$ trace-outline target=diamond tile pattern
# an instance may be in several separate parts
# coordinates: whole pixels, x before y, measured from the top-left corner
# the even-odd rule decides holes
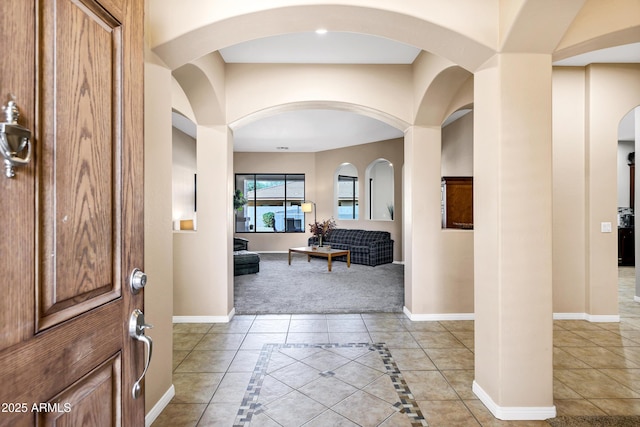
[[[549,426],[545,421],[502,421],[495,418],[471,391],[474,374],[474,322],[467,321],[414,322],[397,313],[366,313],[358,314],[236,316],[227,324],[174,324],[174,379],[176,396],[153,423],[153,427],[232,426],[276,427],[289,426],[321,427],[392,426],[463,426],[536,427]],[[558,415],[640,415],[640,304],[635,301],[635,269],[622,266],[619,270],[619,297],[620,323],[595,323],[579,320],[554,320],[554,401]]]

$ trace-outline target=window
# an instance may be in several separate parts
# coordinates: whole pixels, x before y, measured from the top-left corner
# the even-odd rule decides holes
[[[338,168],[335,175],[336,183],[336,198],[337,218],[343,220],[354,220],[358,219],[359,204],[358,199],[358,175],[356,167],[349,163],[345,163]]]
[[[236,232],[304,232],[304,214],[301,209],[301,204],[304,199],[305,179],[305,174],[235,174],[235,190],[240,190],[246,201],[244,205],[236,210]]]

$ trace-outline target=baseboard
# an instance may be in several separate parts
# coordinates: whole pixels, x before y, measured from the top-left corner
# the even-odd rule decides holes
[[[145,427],[150,427],[170,402],[175,395],[175,388],[173,384],[170,387],[160,399],[146,415],[145,418]]]
[[[620,322],[620,315],[593,315],[585,313],[553,313],[553,320],[584,320],[595,323],[616,323]]]
[[[235,315],[235,308],[233,308],[230,313],[226,316],[173,316],[172,323],[228,323]]]
[[[493,400],[474,380],[473,383],[472,389],[474,393],[494,416],[495,417],[501,420],[544,420],[556,417],[556,406],[544,407],[502,407],[496,404]]]
[[[395,261],[395,260],[391,263],[401,265],[405,265],[405,262],[403,261]]]
[[[406,306],[402,308],[404,313],[411,321],[439,321],[462,320],[475,320],[475,313],[446,313],[424,314],[412,314]]]

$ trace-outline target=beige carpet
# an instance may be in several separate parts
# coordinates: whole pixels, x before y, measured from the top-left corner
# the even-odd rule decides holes
[[[552,427],[622,427],[635,427],[640,426],[640,416],[572,416],[562,416],[546,420]]]

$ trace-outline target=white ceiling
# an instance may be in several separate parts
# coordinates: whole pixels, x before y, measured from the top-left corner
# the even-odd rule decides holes
[[[287,112],[260,119],[234,130],[234,151],[267,152],[306,152],[319,151],[401,137],[404,132],[378,120],[348,111],[311,109]],[[412,64],[421,50],[417,48],[383,38],[356,33],[340,32],[321,34],[310,32],[281,35],[250,41],[223,49],[219,52],[227,63],[323,63],[352,64]],[[640,43],[623,46],[597,51],[554,62],[558,66],[583,66],[593,63],[640,63]],[[626,119],[621,126],[621,139],[634,140],[634,120]],[[195,126],[187,120],[176,119],[174,113],[174,126],[188,134],[195,135]]]

